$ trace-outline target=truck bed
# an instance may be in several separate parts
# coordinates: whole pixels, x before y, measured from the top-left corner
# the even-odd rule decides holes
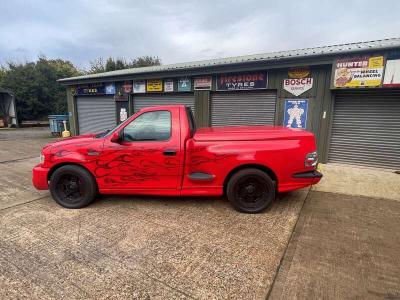
[[[295,129],[291,129],[279,126],[229,126],[227,127],[218,127],[202,128],[198,129],[194,135],[193,139],[196,141],[245,141],[285,139],[295,139],[301,137],[313,137],[313,134],[304,130]]]

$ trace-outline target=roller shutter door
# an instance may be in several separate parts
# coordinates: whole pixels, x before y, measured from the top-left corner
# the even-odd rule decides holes
[[[79,126],[79,134],[92,133],[102,131],[113,128],[116,124],[116,113],[115,102],[113,97],[107,96],[89,96],[85,97],[78,97],[77,100],[78,122]]]
[[[163,105],[167,105],[180,104],[187,106],[189,106],[194,113],[194,109],[195,101],[194,94],[151,94],[147,95],[134,95],[133,100],[133,105],[134,113],[141,109],[147,107]]]
[[[212,126],[237,125],[266,125],[264,124],[272,125],[274,124],[276,100],[276,92],[272,91],[258,91],[254,92],[224,92],[212,94],[211,105],[211,122]]]
[[[335,100],[332,130],[330,145],[329,160],[331,162],[347,163],[394,169],[400,169],[400,93],[386,92],[381,91],[380,94],[369,92],[337,95]]]

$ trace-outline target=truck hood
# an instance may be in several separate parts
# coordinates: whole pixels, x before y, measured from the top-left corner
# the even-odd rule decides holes
[[[263,140],[286,139],[295,139],[301,137],[313,137],[313,133],[304,130],[298,129],[292,129],[284,127],[278,126],[229,126],[227,127],[219,127],[201,128],[197,130],[193,138],[194,140],[199,141],[246,141]]]
[[[43,150],[49,150],[52,148],[61,148],[65,146],[74,145],[78,146],[81,145],[86,145],[93,141],[94,137],[97,134],[84,134],[86,135],[81,135],[63,139],[58,140],[52,143],[46,144],[43,148]]]

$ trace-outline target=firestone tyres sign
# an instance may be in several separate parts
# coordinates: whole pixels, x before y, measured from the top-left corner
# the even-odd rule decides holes
[[[283,86],[284,90],[285,90],[292,94],[296,96],[298,96],[311,89],[313,85],[313,78],[297,78],[295,79],[284,79]]]
[[[337,88],[352,87],[375,87],[380,86],[382,81],[383,75],[383,56],[378,56],[372,57],[367,56],[363,57],[350,58],[342,59],[338,59],[335,64],[334,79],[333,85]]]
[[[216,80],[216,88],[218,91],[237,90],[244,90],[263,89],[267,89],[267,74],[263,72],[253,72],[251,73],[241,73],[223,74],[217,75]]]

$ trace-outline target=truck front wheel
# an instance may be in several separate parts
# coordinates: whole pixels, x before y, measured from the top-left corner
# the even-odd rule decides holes
[[[76,165],[66,165],[55,170],[50,179],[50,191],[53,198],[57,203],[64,207],[73,209],[85,207],[93,201],[97,193],[97,185],[92,175],[85,169]]]
[[[249,168],[241,170],[234,174],[227,184],[227,196],[232,205],[239,211],[247,213],[257,213],[262,211],[275,199],[275,184],[266,173],[258,169]]]

